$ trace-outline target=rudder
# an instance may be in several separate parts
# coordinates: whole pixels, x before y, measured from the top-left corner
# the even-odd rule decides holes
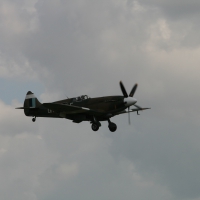
[[[25,108],[36,108],[40,106],[41,104],[35,96],[34,93],[33,93],[30,91],[28,91],[25,98],[24,105]]]

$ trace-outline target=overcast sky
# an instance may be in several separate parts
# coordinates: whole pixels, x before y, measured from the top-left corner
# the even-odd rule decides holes
[[[0,0],[0,157],[0,200],[67,200],[128,200],[132,199],[143,200],[193,200],[200,200],[200,106],[200,77],[200,23],[200,3],[196,0],[141,0],[137,1],[131,0]],[[98,132],[93,132],[89,123],[75,124],[65,119],[56,119],[38,118],[35,123],[20,110],[13,109],[22,105],[27,91],[33,91],[41,102],[49,102],[85,94],[94,97],[112,95],[121,95],[119,84],[120,79],[125,84],[128,94],[134,84],[138,82],[138,89],[135,96],[140,106],[153,108],[143,112],[138,117],[135,112],[131,114],[131,126],[128,125],[128,115],[122,115],[111,119],[118,125],[117,131],[113,133],[109,131],[107,122],[103,122]]]

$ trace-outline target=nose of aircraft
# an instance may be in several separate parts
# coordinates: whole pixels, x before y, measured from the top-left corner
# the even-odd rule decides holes
[[[135,98],[131,97],[126,97],[128,98],[124,98],[124,102],[126,106],[130,106],[135,104],[137,101]]]

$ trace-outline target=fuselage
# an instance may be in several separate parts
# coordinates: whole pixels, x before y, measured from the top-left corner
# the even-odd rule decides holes
[[[88,98],[87,95],[83,95],[75,98],[71,98],[53,102],[51,103],[66,105],[88,108],[94,110],[99,111],[103,114],[102,115],[95,117],[100,121],[104,121],[118,113],[124,110],[131,105],[135,104],[136,103],[136,99],[130,97],[126,98],[123,97],[125,96],[109,96],[92,98]],[[69,114],[62,112],[54,112],[53,110],[47,109],[42,103],[40,106],[34,109],[24,109],[25,114],[26,116],[45,117],[61,118],[65,118],[75,121],[73,122],[90,121],[92,116],[87,114]],[[24,102],[24,107],[26,107],[25,103]]]

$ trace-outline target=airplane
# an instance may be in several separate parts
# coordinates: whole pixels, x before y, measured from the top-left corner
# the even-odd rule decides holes
[[[40,103],[33,93],[30,91],[27,92],[24,102],[24,106],[15,109],[23,109],[26,116],[30,116],[33,117],[31,121],[35,122],[37,117],[65,118],[71,120],[75,123],[79,123],[84,121],[88,121],[92,124],[91,127],[93,131],[97,131],[101,125],[100,121],[108,121],[108,127],[111,132],[115,132],[117,129],[117,125],[109,120],[111,118],[117,115],[128,113],[129,119],[129,125],[130,123],[130,112],[135,112],[139,115],[139,111],[150,109],[151,108],[143,108],[137,105],[136,104],[137,100],[133,97],[137,88],[138,84],[134,85],[129,95],[127,93],[122,81],[119,82],[123,96],[105,96],[101,97],[91,98],[86,95],[82,95],[78,97],[74,98],[70,98],[49,103]],[[136,107],[134,109],[130,109],[131,105]],[[128,107],[128,111],[126,110]]]

